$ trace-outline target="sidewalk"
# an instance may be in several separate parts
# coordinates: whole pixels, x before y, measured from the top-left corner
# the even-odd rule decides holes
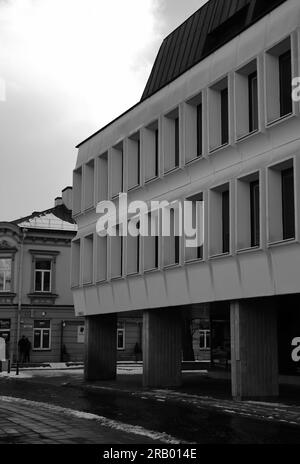
[[[0,397],[0,444],[109,444],[117,444],[121,443],[132,444],[151,444],[156,443],[177,444],[181,442],[166,434],[150,431],[138,426],[133,426],[91,414],[38,402],[30,401],[18,398]]]

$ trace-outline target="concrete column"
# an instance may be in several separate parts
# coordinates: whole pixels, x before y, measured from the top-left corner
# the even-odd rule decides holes
[[[116,344],[117,322],[117,314],[108,314],[104,315],[90,316],[86,317],[86,330],[85,353],[85,380],[112,380],[116,378],[116,371],[117,355]]]
[[[156,310],[150,310],[144,311],[143,322],[143,382],[144,386],[153,387],[168,387],[181,385],[181,315],[179,310],[169,309],[160,309]]]
[[[231,302],[231,363],[232,393],[233,397],[237,399],[270,397],[277,396],[279,392],[278,379],[278,360],[277,337],[277,309],[276,300],[270,299],[260,299],[248,301]]]

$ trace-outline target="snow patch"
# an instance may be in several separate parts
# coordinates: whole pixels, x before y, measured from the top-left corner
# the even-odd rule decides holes
[[[113,420],[90,413],[88,413],[46,403],[27,400],[23,399],[4,396],[0,396],[0,401],[11,403],[18,403],[32,407],[36,407],[53,412],[61,413],[81,419],[92,420],[96,421],[103,426],[106,427],[128,433],[146,437],[154,440],[158,440],[166,444],[179,444],[183,443],[190,444],[190,443],[181,441],[165,433],[148,430],[141,426],[136,426]]]

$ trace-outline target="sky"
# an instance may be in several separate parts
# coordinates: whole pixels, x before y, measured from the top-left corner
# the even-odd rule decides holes
[[[161,42],[174,29],[206,2],[206,0],[104,0],[0,0],[0,222],[13,220],[29,214],[34,211],[41,211],[54,206],[54,198],[60,196],[62,188],[72,184],[72,172],[75,166],[77,154],[76,145],[97,130],[140,100]]]

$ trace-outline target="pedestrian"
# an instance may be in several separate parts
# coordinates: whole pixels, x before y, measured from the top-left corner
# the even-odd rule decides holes
[[[25,338],[24,355],[24,360],[25,364],[27,361],[29,364],[30,360],[31,343],[27,337],[25,337]]]
[[[21,339],[18,341],[19,357],[20,362],[23,363],[24,361],[26,346],[26,339],[25,335],[22,335]]]

